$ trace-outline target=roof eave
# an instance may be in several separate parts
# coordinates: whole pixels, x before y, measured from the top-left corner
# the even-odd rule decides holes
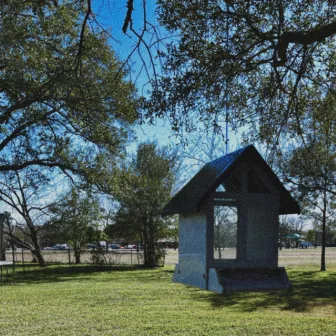
[[[194,205],[190,206],[188,206],[179,208],[169,209],[170,208],[166,209],[166,207],[161,213],[162,216],[168,216],[178,214],[183,214],[190,213],[199,212],[200,209]]]
[[[299,214],[298,215],[301,213],[301,210],[299,206],[296,201],[293,202],[296,202],[287,206],[281,206],[280,204],[279,215]]]

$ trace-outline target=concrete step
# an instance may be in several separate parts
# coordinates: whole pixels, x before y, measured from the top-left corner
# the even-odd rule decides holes
[[[291,288],[291,284],[288,280],[286,272],[284,268],[229,268],[225,269],[217,269],[218,280],[224,291],[246,291],[263,290],[286,289]]]

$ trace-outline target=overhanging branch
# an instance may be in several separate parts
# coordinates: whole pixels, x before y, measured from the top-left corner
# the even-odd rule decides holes
[[[130,25],[132,18],[132,12],[134,9],[133,4],[133,0],[128,0],[127,3],[127,11],[126,15],[122,29],[123,33],[126,34],[129,25]]]
[[[324,26],[317,27],[309,31],[304,31],[292,32],[294,31],[285,32],[279,37],[278,46],[278,61],[277,66],[282,66],[286,63],[287,59],[287,48],[290,43],[298,44],[306,46],[311,45],[311,44],[324,41],[327,38],[332,36],[336,34],[336,21],[331,23]]]

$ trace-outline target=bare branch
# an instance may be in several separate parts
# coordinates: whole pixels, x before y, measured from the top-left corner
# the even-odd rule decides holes
[[[131,23],[132,19],[132,12],[134,9],[133,4],[133,0],[128,0],[127,3],[127,11],[126,15],[122,29],[123,33],[126,34],[128,27]]]

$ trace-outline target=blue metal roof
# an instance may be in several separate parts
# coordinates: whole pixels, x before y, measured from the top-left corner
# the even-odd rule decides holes
[[[259,165],[278,189],[280,192],[280,214],[291,213],[300,213],[299,206],[282,184],[272,170],[263,159],[253,145],[249,145],[210,162],[205,165],[171,200],[162,211],[162,215],[169,215],[178,213],[197,212],[209,195],[222,183],[225,178],[230,176],[243,162],[252,162]]]

